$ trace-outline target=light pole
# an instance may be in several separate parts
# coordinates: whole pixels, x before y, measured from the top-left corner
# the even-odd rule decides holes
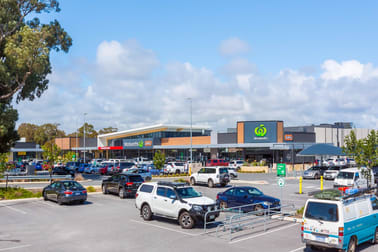
[[[187,98],[190,102],[190,163],[192,164],[193,159],[192,152],[192,98]]]
[[[84,113],[84,130],[83,128],[84,134],[84,164],[86,161],[86,130],[85,123],[86,125],[85,117],[87,114],[88,113]]]
[[[79,160],[78,159],[78,146],[79,148],[78,139],[78,117],[76,117],[76,137],[75,142],[76,150],[75,161]]]

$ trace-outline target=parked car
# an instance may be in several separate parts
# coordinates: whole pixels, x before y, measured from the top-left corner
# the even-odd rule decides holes
[[[114,163],[110,162],[103,162],[102,165],[105,166],[106,171],[105,172],[106,175],[111,175],[116,173],[115,170]]]
[[[355,166],[356,164],[356,162],[354,158],[346,158],[346,164],[350,166]]]
[[[330,166],[324,173],[324,179],[331,180],[335,179],[337,176],[340,170],[347,168],[348,167],[342,166]]]
[[[329,168],[325,166],[312,166],[304,172],[303,177],[305,179],[320,179],[321,176],[323,176],[324,172]]]
[[[238,177],[237,171],[236,168],[227,167],[229,168],[227,168],[228,170],[229,175],[230,173],[231,179],[234,179]]]
[[[374,166],[376,167],[372,167],[372,172],[374,176],[375,180],[375,184],[378,185],[378,166]]]
[[[142,165],[138,166],[138,168],[146,170],[152,174],[150,175],[160,175],[161,171],[162,170],[156,169],[157,168],[153,165],[155,164],[140,164]]]
[[[138,188],[144,181],[142,177],[143,176],[141,176],[137,174],[116,174],[102,181],[102,190],[103,194],[113,193],[114,194],[118,194],[120,198],[124,198],[134,196]]]
[[[207,211],[213,211],[212,214],[208,214],[207,221],[216,219],[219,215],[219,211],[217,212],[217,206],[215,201],[207,197],[203,196],[192,187],[187,185],[186,183],[179,183],[160,181],[158,182],[150,182],[142,184],[138,190],[135,203],[137,208],[144,220],[148,221],[151,220],[153,215],[160,216],[171,219],[176,219],[182,228],[187,229],[193,228],[196,222],[203,221]]]
[[[43,189],[42,193],[44,200],[51,200],[55,201],[60,205],[65,204],[63,203],[78,202],[83,203],[86,201],[87,197],[87,192],[85,188],[79,183],[75,181],[67,180],[69,181],[57,181],[47,186]]]
[[[334,192],[327,190],[326,194],[321,194],[313,199],[308,199],[304,209],[301,230],[301,234],[302,242],[306,244],[306,248],[310,248],[313,250],[332,248],[342,251],[355,252],[359,244],[369,241],[373,243],[378,243],[378,200],[375,194],[369,194],[349,195],[348,198],[341,197],[340,192],[335,190]]]
[[[77,172],[79,168],[80,162],[74,161],[76,162],[71,161],[73,162],[67,162],[66,165],[67,169],[71,170],[75,172]]]
[[[177,174],[184,173],[185,171],[185,163],[183,162],[168,162],[164,167],[164,173],[167,174]]]
[[[66,168],[65,166],[57,166],[52,169],[52,173],[55,175],[69,175],[74,176],[74,174],[75,172]]]
[[[230,160],[229,167],[236,169],[236,171],[239,171],[243,165],[244,163],[244,161],[242,160],[232,160],[231,162]]]
[[[219,159],[209,159],[208,161],[207,159],[206,166],[229,166],[229,162],[225,161],[227,160]]]
[[[101,173],[100,170],[102,167],[102,165],[100,164],[91,164],[87,165],[84,169],[84,173],[93,174],[99,174]]]
[[[254,187],[246,186],[240,187],[233,187],[217,194],[217,202],[221,208],[225,209],[225,208],[242,206],[245,205],[252,205],[241,208],[244,212],[253,211],[258,211],[263,215],[263,209],[269,209],[273,212],[276,211],[280,211],[281,204],[279,199],[269,196],[265,195],[258,189]]]
[[[134,162],[130,162],[122,161],[123,162],[115,163],[115,172],[122,173],[122,172],[126,172],[130,169],[135,168],[137,168],[137,166]]]
[[[366,172],[365,174],[364,170],[368,169],[363,167],[361,168],[353,167],[355,168],[350,168],[344,169],[338,174],[334,181],[334,187],[338,188],[339,187],[361,188],[367,188],[369,183],[370,186],[375,186],[375,180],[374,175],[375,174],[371,173],[370,181],[368,181],[369,177],[368,179]]]
[[[135,168],[130,168],[132,169],[128,169],[128,170],[123,172],[123,173],[128,174],[137,174],[141,176],[142,176],[143,180],[146,181],[150,181],[152,179],[152,175],[149,171],[145,169]]]
[[[201,168],[198,172],[194,173],[190,176],[190,181],[191,185],[200,184],[206,184],[211,188],[217,185],[225,186],[229,183],[230,179],[230,178],[227,167],[203,167],[205,168]]]
[[[85,168],[90,166],[88,165],[90,164],[85,163],[81,163],[78,168],[77,171],[77,172],[82,173],[84,173]]]

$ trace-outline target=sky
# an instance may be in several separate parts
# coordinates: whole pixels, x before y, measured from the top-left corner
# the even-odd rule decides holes
[[[190,124],[190,97],[192,102],[193,124],[208,126],[220,132],[235,126],[237,121],[248,120],[283,120],[286,126],[305,125],[345,121],[354,123],[356,127],[378,129],[378,64],[377,1],[210,1],[179,1],[65,0],[60,2],[61,12],[40,15],[41,22],[48,22],[56,18],[74,40],[68,54],[51,52],[52,72],[48,89],[40,98],[33,101],[23,101],[15,105],[19,112],[19,124],[25,122],[37,124],[56,123],[67,133],[75,131],[85,120],[97,129],[111,126],[123,130],[161,123],[174,124]]]

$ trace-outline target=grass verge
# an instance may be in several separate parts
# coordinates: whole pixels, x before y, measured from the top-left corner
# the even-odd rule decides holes
[[[42,197],[42,193],[40,191],[34,192],[23,188],[17,187],[8,187],[7,191],[5,188],[0,188],[0,200],[20,199],[27,198],[35,198]]]

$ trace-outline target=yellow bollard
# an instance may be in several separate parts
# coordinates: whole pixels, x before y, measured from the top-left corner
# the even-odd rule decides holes
[[[191,176],[191,166],[189,164],[189,176]]]
[[[299,194],[302,194],[302,184],[303,180],[302,175],[299,179]]]
[[[321,176],[320,179],[320,190],[323,190],[323,176]]]

